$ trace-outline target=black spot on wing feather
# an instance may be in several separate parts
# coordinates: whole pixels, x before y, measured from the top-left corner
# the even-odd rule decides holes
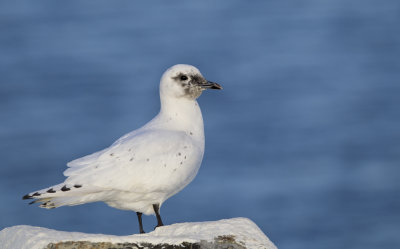
[[[40,196],[41,194],[39,192],[35,192],[32,196]]]
[[[66,192],[64,191],[69,191],[70,189],[71,188],[67,188],[65,184],[61,189],[61,191]]]
[[[35,201],[33,201],[28,204],[31,205],[37,202]]]
[[[51,188],[45,192],[50,193],[55,193],[57,191],[53,190],[53,188]]]
[[[33,197],[28,194],[25,195],[21,198],[24,200],[28,199],[32,199]]]
[[[81,188],[83,186],[79,184],[75,184],[74,187],[77,188]]]
[[[29,205],[40,202],[42,202],[42,200],[41,199],[37,199],[29,203]]]
[[[52,201],[49,201],[45,202],[38,206],[40,207],[49,209],[53,209],[56,208],[54,204],[55,203],[50,202]]]

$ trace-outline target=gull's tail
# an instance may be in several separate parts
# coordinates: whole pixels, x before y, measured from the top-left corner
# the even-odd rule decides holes
[[[96,191],[92,188],[90,189],[80,184],[74,184],[72,185],[63,183],[61,184],[55,185],[48,188],[29,193],[22,197],[22,199],[32,199],[34,200],[28,204],[40,203],[39,207],[49,209],[56,208],[62,206],[69,206],[78,205],[90,202],[94,202],[99,200],[99,196],[98,191]]]

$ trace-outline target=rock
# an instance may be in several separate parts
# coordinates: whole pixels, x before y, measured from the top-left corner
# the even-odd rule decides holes
[[[251,249],[255,248],[276,249],[276,247],[265,235],[251,220],[244,218],[233,218],[224,220],[208,222],[184,223],[175,224],[158,228],[154,231],[146,234],[138,234],[127,236],[118,236],[98,234],[87,234],[83,233],[58,231],[45,228],[22,225],[6,228],[0,231],[0,244],[2,249],[112,249],[153,249],[159,249],[163,248],[168,249],[229,249],[242,249],[247,248]]]
[[[139,243],[121,243],[99,242],[75,241],[61,242],[55,243],[51,243],[44,249],[94,249],[92,248],[101,249],[154,249],[215,249],[246,249],[246,247],[241,243],[235,240],[234,236],[218,236],[211,242],[203,240],[199,242],[193,243],[183,242],[179,245],[163,244]]]

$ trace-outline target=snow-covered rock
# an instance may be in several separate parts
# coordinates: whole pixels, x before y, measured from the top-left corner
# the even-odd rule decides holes
[[[4,229],[0,231],[0,249],[70,249],[74,248],[85,249],[94,248],[98,249],[113,248],[150,248],[194,248],[214,249],[227,248],[237,249],[248,248],[255,248],[276,249],[276,247],[257,226],[251,220],[244,218],[233,218],[224,220],[208,222],[184,223],[175,224],[158,228],[154,231],[146,234],[138,234],[127,236],[118,236],[98,234],[89,234],[74,232],[66,232],[53,230],[45,228],[22,225],[10,227]]]

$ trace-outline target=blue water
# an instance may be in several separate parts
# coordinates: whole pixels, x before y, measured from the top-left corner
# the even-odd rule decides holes
[[[225,90],[205,92],[199,100],[205,121],[206,149],[202,167],[196,179],[186,188],[163,205],[162,213],[165,223],[213,220],[241,216],[250,218],[281,248],[400,248],[400,204],[400,2],[396,0],[320,1],[150,1],[25,1],[0,1],[0,229],[14,225],[25,224],[69,231],[123,235],[139,232],[134,212],[116,210],[101,203],[47,210],[28,205],[20,199],[25,193],[63,181],[66,162],[108,146],[120,136],[142,125],[159,112],[158,83],[163,70],[178,62],[196,65],[208,79],[220,83]],[[146,231],[152,230],[157,221],[151,216],[144,219]]]

